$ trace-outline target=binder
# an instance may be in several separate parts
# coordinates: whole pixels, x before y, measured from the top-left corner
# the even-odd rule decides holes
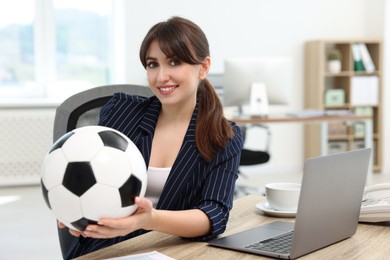
[[[366,44],[362,43],[359,43],[360,51],[361,56],[364,67],[366,72],[374,72],[375,70],[375,66],[367,48]]]
[[[360,105],[367,106],[373,106],[378,105],[379,99],[379,78],[376,76],[361,76],[357,77],[353,77],[351,80],[351,90],[350,101],[351,105],[356,106]]]
[[[364,71],[365,69],[364,65],[363,64],[360,47],[359,45],[355,43],[356,44],[352,44],[352,51],[354,62],[354,71]]]

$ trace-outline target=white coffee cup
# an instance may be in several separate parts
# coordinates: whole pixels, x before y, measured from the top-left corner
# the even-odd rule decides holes
[[[297,211],[298,204],[301,186],[301,183],[289,183],[270,183],[265,185],[266,195],[269,206],[273,209],[279,211]]]

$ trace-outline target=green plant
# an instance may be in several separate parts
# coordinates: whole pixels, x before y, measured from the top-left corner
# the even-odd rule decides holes
[[[337,49],[333,49],[329,50],[329,51],[327,56],[328,60],[341,60],[342,56],[340,51]]]

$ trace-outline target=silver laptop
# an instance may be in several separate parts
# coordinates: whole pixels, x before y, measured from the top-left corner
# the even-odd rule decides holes
[[[357,229],[361,203],[370,161],[371,148],[357,150],[308,159],[305,163],[297,214],[295,223],[276,221],[235,234],[209,241],[209,245],[256,254],[286,259],[293,259],[353,236]]]

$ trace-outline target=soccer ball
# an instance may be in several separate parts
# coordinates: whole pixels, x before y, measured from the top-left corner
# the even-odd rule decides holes
[[[44,159],[41,172],[41,184],[44,200],[58,220],[65,224],[68,228],[84,231],[89,224],[96,224],[99,219],[103,217],[115,218],[127,216],[133,214],[137,208],[134,202],[135,196],[144,196],[147,184],[147,175],[144,159],[135,144],[126,136],[118,131],[111,128],[99,126],[84,126],[67,133],[56,141]]]

